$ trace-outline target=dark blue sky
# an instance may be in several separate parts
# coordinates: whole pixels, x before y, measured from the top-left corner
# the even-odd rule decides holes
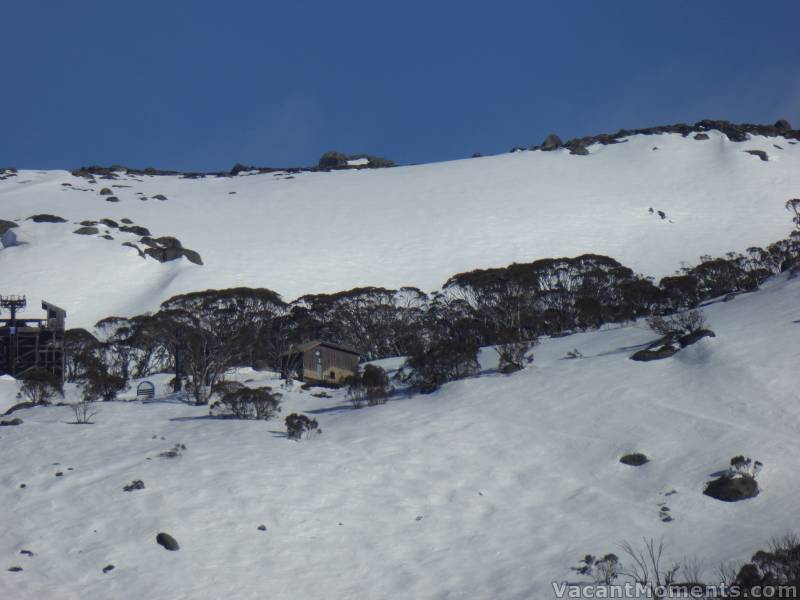
[[[86,164],[124,164],[132,166],[206,170],[227,169],[235,163],[278,166],[314,164],[323,151],[370,152],[404,163],[426,162],[508,151],[512,146],[536,144],[552,130],[564,138],[653,125],[711,118],[768,123],[784,117],[800,128],[800,3],[792,0],[759,3],[734,0],[644,1],[640,0],[479,2],[469,1],[317,1],[105,0],[5,0],[0,15],[0,166],[70,168]]]

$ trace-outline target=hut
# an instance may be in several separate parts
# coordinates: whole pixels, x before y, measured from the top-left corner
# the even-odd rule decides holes
[[[284,378],[289,376],[307,382],[337,385],[358,372],[360,353],[351,347],[321,340],[315,340],[292,346],[281,357],[281,371]]]

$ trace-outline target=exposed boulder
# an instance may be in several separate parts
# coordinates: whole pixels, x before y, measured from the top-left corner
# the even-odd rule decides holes
[[[157,534],[156,538],[156,542],[167,550],[172,551],[176,551],[180,549],[178,542],[169,534],[162,532]]]
[[[780,119],[774,124],[774,128],[778,131],[783,132],[790,131],[793,129],[787,119]]]
[[[342,153],[335,151],[330,151],[323,154],[319,160],[318,167],[325,170],[346,168],[348,165],[348,157]]]
[[[555,134],[551,134],[546,137],[541,146],[540,149],[544,151],[551,151],[559,149],[562,145],[562,140]]]
[[[710,139],[708,134],[704,133],[698,133],[693,136],[693,139],[700,141],[704,140],[708,140]]]
[[[18,245],[17,235],[13,229],[9,229],[0,235],[0,244],[3,248],[7,248],[12,247]]]
[[[18,224],[12,221],[8,221],[0,219],[0,235],[4,234],[10,229],[18,227]]]
[[[151,198],[162,201],[166,201],[167,199],[167,197],[162,194],[157,194],[153,196]]]
[[[124,225],[119,228],[120,232],[125,232],[132,233],[139,236],[151,236],[150,231],[146,228],[141,226],[131,225]]]
[[[106,196],[106,201],[109,202],[116,203],[120,201],[118,197],[114,196],[108,196],[107,198]]]
[[[36,223],[63,223],[68,221],[61,217],[49,214],[37,214],[32,216],[28,217],[28,220],[31,220]]]
[[[146,256],[144,252],[135,244],[131,242],[125,242],[121,244],[124,246],[129,247],[135,249],[138,253],[141,258],[146,258]]]
[[[17,426],[23,424],[23,420],[20,418],[12,418],[14,419],[0,421],[0,426]]]
[[[122,218],[121,221],[124,224],[130,225],[134,223],[133,222],[131,219],[127,218]]]
[[[678,342],[681,348],[684,348],[695,343],[701,339],[708,337],[716,337],[716,335],[713,331],[706,329],[702,329],[687,334],[682,336],[678,338]]]
[[[761,150],[745,150],[744,152],[758,157],[763,161],[769,161],[768,156],[766,152]]]
[[[620,463],[631,466],[641,466],[649,462],[649,460],[647,456],[641,453],[630,453],[622,456],[619,460]]]
[[[113,191],[109,188],[105,187],[100,190],[99,195],[104,196],[111,196],[113,195]]]
[[[145,486],[142,480],[133,480],[130,484],[123,486],[123,491],[128,492],[138,490],[145,489]]]
[[[95,235],[99,233],[98,228],[93,226],[84,226],[72,232],[79,235]]]
[[[118,228],[119,226],[117,222],[111,219],[105,218],[100,220],[100,222],[108,227],[113,228]]]
[[[726,502],[734,502],[755,497],[759,494],[759,488],[757,482],[754,477],[747,475],[735,475],[725,474],[714,480],[707,483],[703,493],[708,496]]]
[[[641,350],[633,354],[630,358],[632,360],[642,362],[646,362],[668,358],[674,355],[678,350],[670,345],[664,345],[657,349],[647,349]]]
[[[580,144],[578,144],[570,149],[570,154],[573,155],[585,156],[590,154],[587,148]]]

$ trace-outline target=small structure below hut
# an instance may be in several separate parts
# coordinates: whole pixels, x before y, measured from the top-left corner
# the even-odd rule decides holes
[[[320,340],[315,340],[292,346],[281,357],[281,373],[284,378],[291,377],[301,381],[337,385],[358,372],[360,353],[352,348],[342,345]]]

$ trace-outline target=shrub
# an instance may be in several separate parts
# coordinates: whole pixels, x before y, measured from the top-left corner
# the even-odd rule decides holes
[[[348,377],[344,383],[347,388],[347,399],[352,405],[354,409],[359,409],[364,405],[367,396],[367,392],[360,374],[356,374]]]
[[[647,323],[653,331],[663,336],[674,336],[678,337],[695,333],[704,329],[706,324],[705,317],[701,310],[692,310],[665,316],[661,316],[655,315],[647,318]]]
[[[223,389],[228,388],[222,395],[219,401],[213,404],[210,409],[211,413],[238,419],[268,420],[276,416],[280,411],[281,393],[272,392],[270,387],[249,388],[241,384],[227,382]],[[216,389],[220,388],[219,384]]]
[[[49,404],[52,398],[58,395],[63,395],[62,384],[60,378],[44,368],[39,367],[35,367],[25,372],[22,385],[20,389],[20,394],[30,402],[37,405]]]
[[[735,584],[748,591],[765,586],[800,586],[800,539],[792,533],[781,538],[774,539],[768,551],[759,551],[751,557],[751,562],[744,565],[740,568],[735,580]]]
[[[731,458],[729,470],[716,479],[707,483],[703,493],[708,496],[726,502],[734,502],[755,497],[759,494],[759,487],[756,478],[763,465],[760,461],[754,461],[748,457],[740,455]]]
[[[285,422],[287,430],[287,438],[295,440],[300,440],[304,437],[308,438],[313,435],[319,435],[323,431],[319,429],[317,421],[302,414],[294,413],[286,417]]]
[[[118,393],[127,389],[127,382],[124,377],[112,373],[102,364],[96,363],[86,373],[86,378],[82,387],[82,399],[89,402],[100,400],[107,401],[111,401],[115,399]]]
[[[389,379],[385,371],[382,367],[375,365],[369,364],[365,366],[361,379],[367,395],[369,405],[373,406],[380,404],[384,404],[389,393]]]
[[[596,583],[605,585],[609,585],[619,577],[621,565],[617,556],[610,552],[601,558],[588,554],[581,559],[578,567],[572,567],[571,569],[581,575],[589,577]]]
[[[634,453],[623,455],[619,460],[619,462],[630,466],[641,466],[650,461],[645,454],[636,452],[638,453]]]
[[[519,342],[510,342],[501,344],[495,347],[495,349],[499,356],[498,368],[501,373],[508,374],[518,371],[533,362],[533,357],[528,354],[535,344],[535,341],[521,341]]]
[[[414,385],[423,393],[431,393],[447,382],[467,377],[479,373],[480,367],[477,358],[479,347],[478,341],[444,338],[434,341],[426,346],[421,344],[411,354],[407,360],[405,366],[410,371],[406,379]]]
[[[74,424],[92,424],[92,419],[98,412],[93,403],[92,403],[84,399],[79,402],[72,405],[73,412],[75,417]]]

